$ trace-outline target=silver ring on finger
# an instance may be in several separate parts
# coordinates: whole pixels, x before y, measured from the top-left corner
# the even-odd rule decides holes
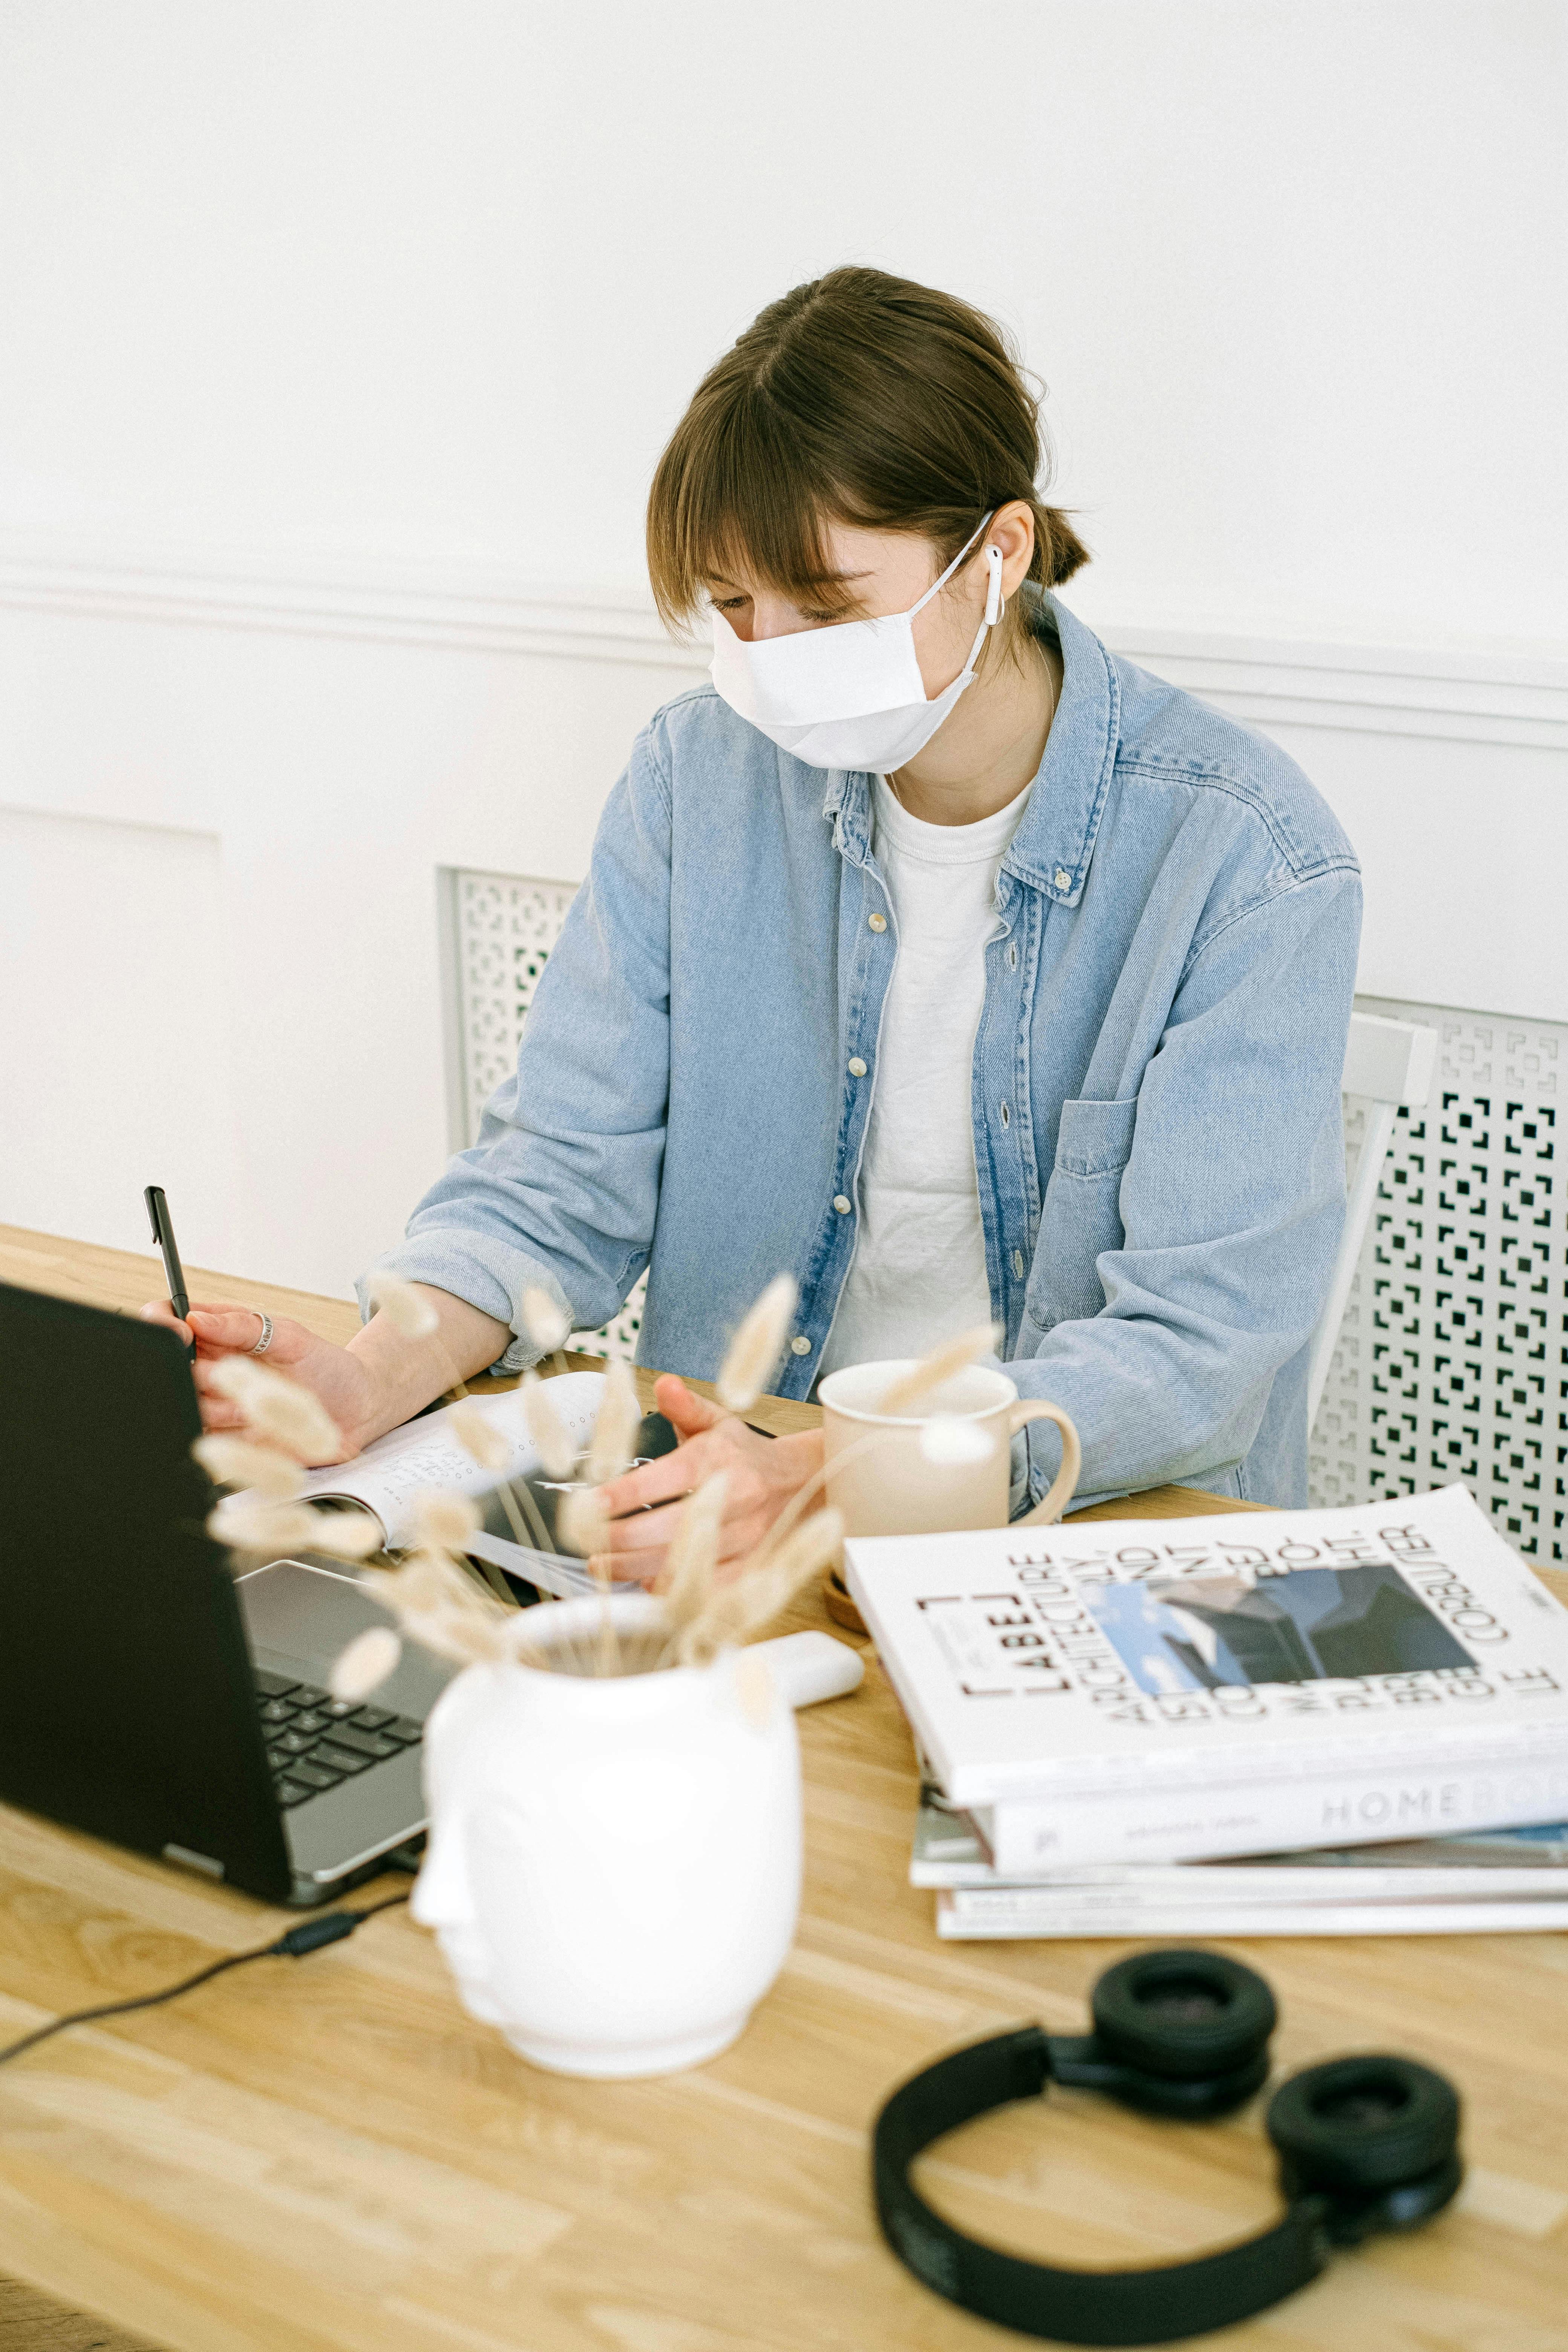
[[[258,1357],[266,1353],[271,1344],[274,1333],[273,1319],[262,1310],[252,1310],[258,1314],[262,1328],[258,1339],[248,1353]]]

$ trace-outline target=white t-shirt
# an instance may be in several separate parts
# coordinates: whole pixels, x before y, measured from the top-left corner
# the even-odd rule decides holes
[[[985,984],[984,949],[997,929],[994,892],[1000,862],[1023,814],[1030,787],[997,813],[967,826],[936,825],[910,816],[882,777],[873,779],[874,845],[896,914],[899,950],[882,1014],[872,1103],[858,1175],[857,1245],[820,1366],[823,1374],[848,1364],[913,1356],[988,1318],[992,1311],[973,1149],[971,1068]]]

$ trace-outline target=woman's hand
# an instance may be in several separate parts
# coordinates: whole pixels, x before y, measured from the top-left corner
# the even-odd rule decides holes
[[[511,1339],[510,1328],[469,1304],[433,1286],[415,1285],[434,1313],[433,1328],[418,1338],[398,1329],[389,1315],[375,1313],[344,1348],[325,1340],[291,1318],[277,1318],[263,1364],[313,1391],[342,1435],[342,1449],[322,1460],[344,1461],[445,1393],[498,1360]],[[194,1372],[204,1424],[209,1431],[237,1430],[245,1425],[242,1412],[213,1384],[212,1367],[224,1357],[253,1352],[263,1328],[259,1313],[245,1307],[206,1302],[189,1307],[186,1323],[176,1319],[168,1300],[156,1300],[142,1308],[144,1318],[163,1323],[197,1348]]]
[[[657,1383],[654,1402],[677,1430],[679,1448],[602,1487],[603,1504],[614,1521],[606,1560],[615,1580],[648,1583],[658,1575],[679,1523],[684,1497],[717,1471],[727,1473],[729,1486],[720,1540],[720,1563],[735,1563],[759,1542],[789,1501],[823,1465],[823,1439],[817,1431],[768,1440],[717,1403],[693,1393],[680,1379],[666,1374]]]
[[[378,1430],[379,1390],[364,1362],[349,1349],[321,1339],[290,1318],[275,1318],[272,1339],[261,1361],[283,1376],[299,1381],[317,1396],[343,1437],[342,1449],[321,1459],[341,1462],[358,1453]],[[190,1306],[185,1323],[176,1318],[168,1300],[152,1301],[141,1310],[144,1319],[166,1324],[187,1344],[194,1338],[197,1355],[193,1370],[204,1426],[208,1431],[235,1431],[246,1425],[240,1409],[213,1384],[213,1367],[225,1357],[252,1353],[263,1328],[260,1316],[252,1308],[207,1301]]]

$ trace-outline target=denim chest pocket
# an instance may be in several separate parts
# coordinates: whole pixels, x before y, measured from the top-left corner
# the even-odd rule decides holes
[[[1054,1172],[1078,1179],[1099,1179],[1119,1173],[1131,1157],[1139,1100],[1136,1097],[1119,1101],[1071,1100],[1062,1104]]]
[[[1045,1331],[1062,1321],[1091,1318],[1101,1311],[1106,1302],[1096,1263],[1102,1252],[1121,1248],[1125,1236],[1120,1211],[1120,1179],[1132,1150],[1138,1105],[1136,1097],[1120,1101],[1072,1100],[1062,1105],[1056,1159],[1046,1193],[1027,1302],[1028,1317]]]

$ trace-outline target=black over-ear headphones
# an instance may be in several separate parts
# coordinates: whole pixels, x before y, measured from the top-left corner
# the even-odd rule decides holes
[[[973,2313],[1034,2336],[1089,2346],[1167,2342],[1231,2324],[1277,2302],[1317,2275],[1334,2249],[1426,2222],[1454,2197],[1464,2173],[1457,2146],[1460,2100],[1446,2078],[1409,2060],[1384,2055],[1351,2056],[1310,2068],[1283,2083],[1268,2108],[1267,2129],[1279,2155],[1286,2214],[1261,2235],[1194,2261],[1143,2271],[1081,2272],[1033,2263],[966,2237],[929,2206],[910,2181],[911,2161],[935,2139],[996,2105],[1043,2093],[1047,2081],[1100,2090],[1144,2113],[1178,2119],[1207,2120],[1237,2107],[1264,2084],[1277,2009],[1268,1984],[1255,1972],[1215,1953],[1161,1948],[1126,1959],[1101,1975],[1092,1992],[1093,2032],[1062,2037],[1029,2026],[956,2052],[903,2084],[882,2108],[873,2139],[874,2189],[881,2226],[895,2252],[928,2286]]]

